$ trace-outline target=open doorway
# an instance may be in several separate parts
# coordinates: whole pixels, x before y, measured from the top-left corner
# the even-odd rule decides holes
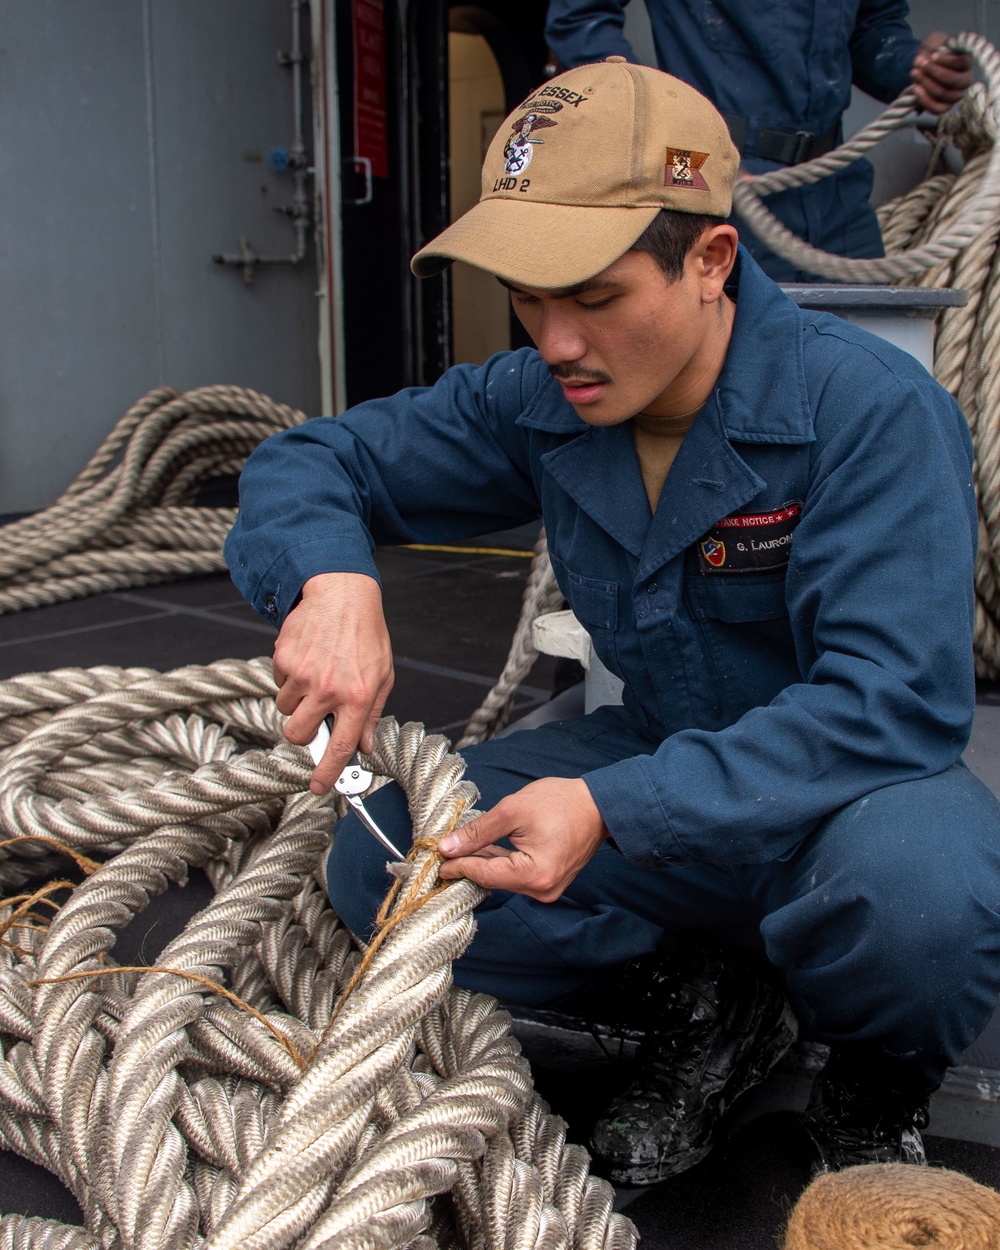
[[[478,202],[480,191],[480,171],[489,145],[506,114],[504,88],[499,66],[483,34],[451,29],[448,37],[449,89],[449,212],[453,221]],[[509,296],[492,275],[467,265],[457,265],[451,273],[452,327],[452,363],[482,363],[493,353],[510,348]]]
[[[449,77],[449,217],[453,222],[479,200],[481,168],[489,145],[508,113],[543,79],[547,59],[542,30],[543,5],[458,5],[449,9],[448,57]],[[481,363],[496,352],[527,343],[519,322],[512,315],[508,293],[490,275],[466,265],[455,265],[450,272],[452,363]]]
[[[430,279],[416,280],[408,270],[409,257],[479,197],[479,170],[493,130],[543,78],[547,58],[543,32],[545,6],[534,0],[483,0],[475,5],[433,0],[312,0],[319,164],[317,216],[320,222],[321,355],[328,410],[333,411],[410,386],[430,385],[451,362],[483,360],[493,352],[525,343],[519,323],[512,322],[507,298],[494,280],[462,267]]]

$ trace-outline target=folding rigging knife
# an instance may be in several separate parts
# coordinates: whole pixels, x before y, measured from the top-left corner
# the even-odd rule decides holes
[[[369,789],[374,775],[362,767],[355,754],[334,783],[334,790],[345,798],[365,828],[398,860],[403,861],[405,857],[386,836],[365,808],[361,796]],[[315,764],[319,764],[330,740],[333,717],[327,716],[320,725],[316,735],[309,745],[310,753]]]

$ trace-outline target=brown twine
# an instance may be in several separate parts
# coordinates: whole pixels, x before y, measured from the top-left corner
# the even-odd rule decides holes
[[[438,837],[415,839],[404,863],[412,864],[418,852],[425,850],[432,852],[413,881],[409,883],[406,894],[393,910],[404,884],[398,875],[383,900],[375,919],[376,931],[359,964],[337,1001],[328,1023],[309,1056],[310,1063],[324,1042],[347,1001],[368,970],[378,950],[398,925],[447,888],[449,882],[439,882],[424,895],[418,897],[419,891],[433,871],[437,871],[443,859],[438,850],[438,842],[454,830],[467,805],[463,800],[446,828]]]
[[[783,1250],[911,1250],[917,1247],[933,1247],[939,1250],[998,1250],[1000,1246],[1000,1193],[951,1170],[893,1163],[860,1166],[820,1175],[803,1193],[790,1216]]]
[[[401,880],[397,877],[382,903],[375,921],[377,929],[361,960],[337,1002],[326,1027],[314,1046],[310,1058],[310,1062],[325,1041],[333,1025],[349,998],[363,978],[381,946],[402,920],[416,912],[446,887],[446,883],[439,883],[421,897],[415,897],[417,891],[430,873],[441,861],[441,856],[437,855],[429,858],[409,889],[407,895],[399,904],[399,910],[389,916],[388,912],[401,890]],[[436,840],[420,840],[415,843],[405,863],[410,863],[414,852],[423,849],[436,850]]]
[[[304,1070],[308,1062],[301,1054],[290,1037],[278,1028],[254,1007],[225,987],[209,978],[183,970],[158,965],[150,966],[131,966],[123,965],[100,970],[79,971],[55,977],[34,979],[26,983],[31,987],[46,984],[53,984],[88,978],[94,978],[128,972],[169,974],[196,982],[209,988],[261,1023],[287,1051],[300,1070]]]
[[[12,908],[11,914],[0,922],[0,940],[4,940],[11,928],[48,928],[47,918],[31,911],[36,904],[45,904],[57,912],[61,905],[47,896],[61,889],[68,889],[72,891],[75,887],[72,882],[64,880],[49,881],[33,893],[17,895],[0,900],[0,911]],[[28,919],[36,921],[36,925],[21,923]]]
[[[35,954],[34,950],[21,946],[7,938],[0,938],[0,946],[23,958],[30,958]],[[21,924],[14,927],[21,929],[32,931],[44,932],[45,930],[39,926],[28,924]]]
[[[54,838],[43,835],[22,834],[15,837],[0,841],[0,849],[28,840],[41,842],[53,847],[61,853],[73,859],[84,874],[89,876],[101,866],[99,862],[89,858],[68,845]]]

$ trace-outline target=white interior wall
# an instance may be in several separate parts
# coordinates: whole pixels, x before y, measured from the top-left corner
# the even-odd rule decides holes
[[[297,270],[275,267],[246,287],[239,271],[213,265],[213,253],[238,251],[241,233],[261,252],[290,254],[295,240],[289,221],[270,210],[291,199],[290,177],[273,175],[265,162],[270,147],[292,144],[291,73],[278,64],[276,52],[291,45],[289,0],[14,0],[0,2],[0,340],[0,514],[47,506],[63,490],[125,409],[149,388],[166,383],[184,389],[222,381],[250,386],[314,413],[318,410],[315,273],[311,254]]]

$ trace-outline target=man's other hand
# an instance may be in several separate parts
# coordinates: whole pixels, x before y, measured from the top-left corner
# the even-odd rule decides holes
[[[556,901],[609,834],[585,782],[580,779],[542,778],[503,799],[488,812],[439,841],[439,849],[446,858],[439,875],[446,879],[466,877],[482,887],[522,893],[545,903]],[[513,845],[513,850],[494,845],[506,837]]]
[[[367,753],[373,748],[373,734],[394,681],[391,646],[383,613],[380,585],[370,576],[354,573],[331,573],[314,576],[305,583],[299,603],[288,615],[275,642],[273,664],[278,710],[289,718],[284,727],[285,738],[298,745],[310,744],[326,714],[335,717],[330,740],[321,762],[313,772],[310,789],[319,794],[327,792],[359,745]]]
[[[910,73],[919,105],[924,109],[935,114],[942,114],[960,100],[972,82],[972,59],[966,54],[945,51],[941,46],[949,36],[943,31],[934,31],[924,39],[917,52]]]

